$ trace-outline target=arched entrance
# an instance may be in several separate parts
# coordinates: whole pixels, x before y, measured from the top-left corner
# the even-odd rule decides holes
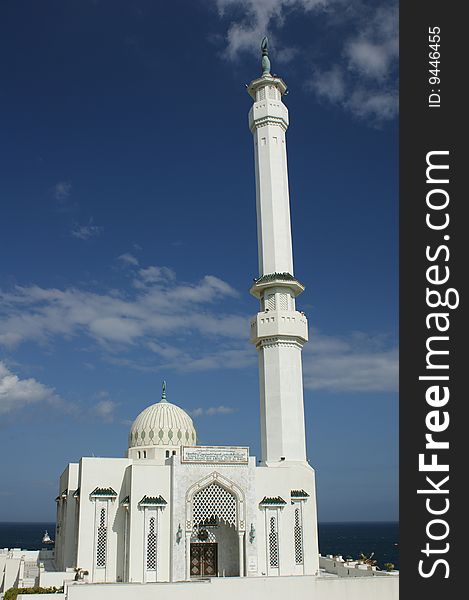
[[[240,488],[216,472],[212,474],[190,488],[187,495],[186,534],[186,578],[228,576],[244,576],[244,494]]]

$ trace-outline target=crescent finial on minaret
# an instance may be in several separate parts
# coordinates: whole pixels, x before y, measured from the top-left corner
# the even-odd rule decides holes
[[[267,36],[264,36],[261,42],[262,57],[261,61],[262,69],[262,76],[270,75],[270,70],[271,66],[268,54],[268,40]]]

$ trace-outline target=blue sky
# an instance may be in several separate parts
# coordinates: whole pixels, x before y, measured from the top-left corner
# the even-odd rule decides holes
[[[258,309],[248,291],[252,278],[258,276],[253,152],[247,117],[251,102],[244,85],[260,73],[258,42],[268,32],[273,70],[284,78],[291,92],[286,97],[291,123],[287,134],[295,272],[307,288],[297,304],[310,318],[310,342],[304,349],[305,404],[309,461],[317,470],[319,520],[393,520],[397,518],[398,403],[397,398],[397,40],[395,7],[391,3],[302,0],[207,0],[160,2],[148,0],[50,0],[43,2],[9,0],[0,6],[1,103],[0,260],[0,437],[2,441],[0,520],[53,520],[58,477],[66,464],[85,455],[120,456],[126,451],[128,427],[139,412],[160,398],[161,379],[167,379],[168,399],[192,413],[201,443],[248,445],[259,456],[259,401],[256,351],[248,342],[248,320]]]

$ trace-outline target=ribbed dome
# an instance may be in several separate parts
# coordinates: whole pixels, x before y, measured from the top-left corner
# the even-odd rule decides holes
[[[147,446],[169,446],[192,445],[196,445],[196,431],[191,418],[184,410],[166,400],[165,382],[163,385],[163,392],[161,401],[148,407],[140,413],[132,424],[129,435],[129,448]]]

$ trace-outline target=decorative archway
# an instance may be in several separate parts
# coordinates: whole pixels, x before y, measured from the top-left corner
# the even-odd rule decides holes
[[[234,482],[219,473],[214,471],[191,486],[186,493],[186,520],[185,524],[186,542],[186,580],[191,578],[191,538],[200,527],[208,527],[221,525],[237,532],[238,538],[238,554],[239,576],[244,576],[245,506],[245,495],[243,490]]]

